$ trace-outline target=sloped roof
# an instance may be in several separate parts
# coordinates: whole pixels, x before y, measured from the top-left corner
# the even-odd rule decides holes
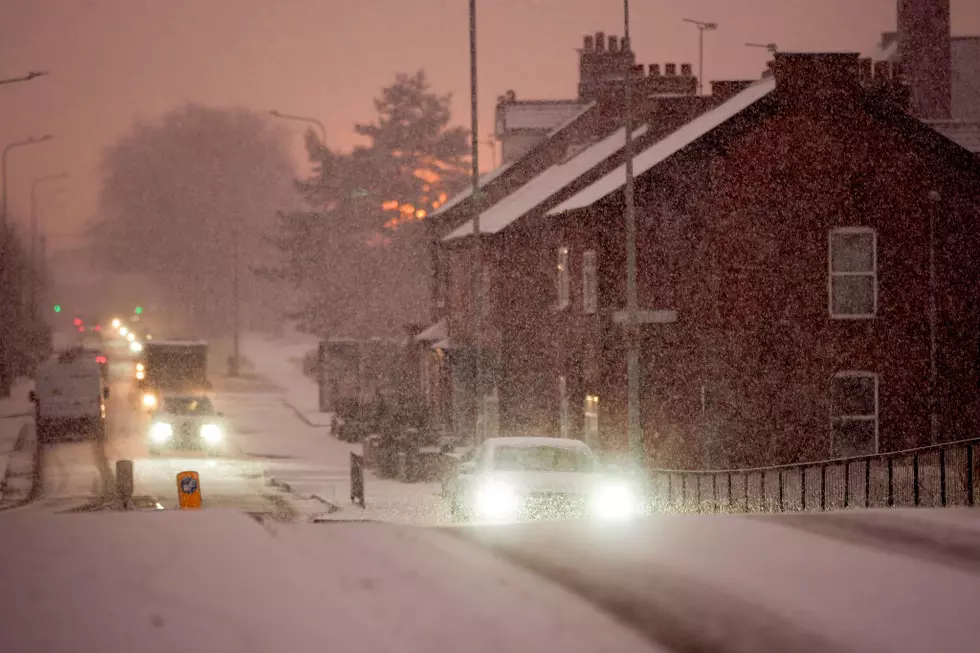
[[[625,145],[626,128],[620,128],[616,132],[586,148],[567,161],[552,166],[531,180],[519,189],[481,214],[480,219],[480,233],[497,233],[505,228],[622,149]],[[465,237],[473,234],[473,221],[469,220],[443,239],[449,241]],[[648,129],[647,125],[643,125],[634,131],[633,139],[641,137]]]
[[[483,188],[499,177],[510,168],[534,152],[534,147],[518,159],[505,164],[482,175],[478,181],[478,187]],[[573,124],[588,112],[596,106],[596,102],[591,102],[583,106],[571,117],[564,121],[547,134],[542,143],[546,142]],[[439,216],[466,200],[472,195],[472,185],[470,184],[467,188],[458,193],[437,210],[430,214],[430,218]]]
[[[769,77],[752,85],[721,104],[699,116],[682,127],[644,149],[633,157],[634,175],[638,176],[646,172],[773,92],[776,87],[775,77]],[[548,212],[549,216],[590,206],[626,185],[625,163]]]
[[[927,124],[950,140],[956,143],[960,146],[976,154],[980,154],[980,122],[952,121],[926,121]]]

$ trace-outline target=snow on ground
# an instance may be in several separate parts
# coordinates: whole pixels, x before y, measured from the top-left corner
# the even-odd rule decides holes
[[[949,511],[922,509],[916,515],[932,512],[962,535],[954,550],[946,532],[937,534],[931,519],[914,520],[899,511],[854,511],[847,513],[758,516],[708,515],[664,515],[605,530],[574,522],[521,525],[492,529],[454,529],[458,533],[576,590],[645,632],[660,632],[678,650],[775,651],[808,651],[976,652],[980,626],[975,614],[980,597],[980,543],[974,536],[980,515],[973,510]],[[816,527],[844,514],[849,522],[836,532]]]
[[[18,379],[13,385],[10,396],[6,398],[0,399],[0,484],[7,478],[8,471],[11,475],[10,487],[13,492],[15,484],[20,489],[19,477],[16,482],[13,476],[28,470],[21,469],[20,457],[29,463],[30,457],[26,443],[21,443],[23,454],[18,456],[18,460],[14,461],[15,448],[24,428],[32,429],[34,406],[28,399],[28,394],[33,387],[33,382],[26,379]],[[28,431],[25,435],[32,438],[32,432]]]
[[[593,606],[569,592],[499,560],[479,548],[440,533],[381,524],[292,525],[269,530],[243,515],[224,511],[53,515],[17,512],[0,515],[0,527],[19,536],[0,539],[0,586],[10,599],[0,614],[0,651],[55,652],[74,650],[163,652],[180,651],[354,651],[370,653],[538,651],[636,653],[661,650]]]
[[[407,483],[380,478],[369,470],[365,476],[366,509],[350,504],[350,453],[362,454],[362,445],[342,442],[331,436],[327,426],[315,426],[317,413],[317,384],[302,374],[301,357],[316,346],[316,340],[292,333],[288,340],[282,341],[250,335],[243,339],[243,351],[257,373],[267,378],[281,388],[280,397],[272,393],[264,396],[225,394],[216,399],[220,409],[233,419],[240,447],[249,455],[266,459],[266,475],[287,486],[296,494],[317,496],[342,509],[333,516],[338,519],[362,519],[421,524],[447,523],[450,519],[447,507],[440,495],[440,483]],[[304,414],[305,420],[298,418],[293,409]]]

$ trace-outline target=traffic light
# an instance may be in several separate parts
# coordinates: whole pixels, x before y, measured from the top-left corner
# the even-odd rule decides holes
[[[138,315],[142,314],[143,310],[144,309],[140,306],[137,306],[134,311],[134,313]]]
[[[82,319],[80,318],[75,318],[73,322],[75,326],[81,326],[83,323]]]
[[[54,312],[59,313],[61,312],[61,305],[59,304],[55,304],[53,308],[54,308]]]

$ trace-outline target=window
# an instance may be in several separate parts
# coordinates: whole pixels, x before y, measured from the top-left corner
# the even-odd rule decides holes
[[[879,392],[877,375],[869,372],[842,372],[835,375],[831,384],[831,457],[836,458],[850,457],[878,453],[878,404]]]
[[[877,305],[877,282],[876,235],[873,230],[866,228],[840,228],[829,231],[829,309],[831,318],[846,319],[871,318],[875,316]]]
[[[587,395],[585,399],[584,414],[584,441],[591,447],[595,447],[598,442],[599,404],[599,397],[596,395]]]
[[[563,246],[558,249],[557,275],[558,308],[561,309],[568,307],[570,300],[569,257],[569,249]]]
[[[590,250],[583,253],[582,265],[583,271],[582,287],[583,291],[583,312],[586,314],[596,314],[598,305],[597,268],[597,259],[595,251]]]

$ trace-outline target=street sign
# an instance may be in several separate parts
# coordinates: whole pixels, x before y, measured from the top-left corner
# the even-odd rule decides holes
[[[198,473],[194,471],[185,471],[178,474],[176,478],[177,484],[179,504],[181,509],[194,509],[201,508],[202,504],[202,500]]]

